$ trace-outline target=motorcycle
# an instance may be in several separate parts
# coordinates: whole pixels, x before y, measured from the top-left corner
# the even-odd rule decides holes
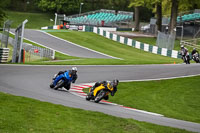
[[[185,55],[183,51],[180,51],[180,55],[181,55],[183,60],[186,64],[190,64],[190,57],[188,53]]]
[[[55,74],[53,78],[51,85],[50,83],[50,88],[52,88],[56,90],[58,90],[58,89],[63,87],[68,90],[70,89],[72,79],[69,77],[68,72],[66,72],[64,73],[59,75]],[[58,80],[55,86],[54,85],[55,80]]]
[[[195,55],[194,53],[192,58],[196,63],[200,63],[199,56],[199,55],[196,51]]]
[[[90,88],[89,91],[88,95],[87,93],[86,100],[90,101],[88,100],[94,100],[95,103],[97,103],[101,101],[103,99],[107,100],[108,98],[109,93],[113,91],[113,88],[110,84],[109,82],[106,87],[102,84],[99,86],[93,89],[94,88]]]

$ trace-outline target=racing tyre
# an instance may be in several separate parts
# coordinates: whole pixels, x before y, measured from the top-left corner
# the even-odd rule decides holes
[[[92,92],[91,92],[87,94],[86,99],[88,101],[92,99]]]
[[[196,58],[196,63],[200,63],[200,62],[199,58]]]
[[[103,90],[101,90],[97,95],[94,100],[95,103],[97,103],[103,99],[106,94],[107,93]]]
[[[87,101],[90,101],[91,100],[91,96],[87,95],[86,98]]]
[[[54,88],[53,81],[50,85],[50,88]]]
[[[63,87],[64,83],[64,81],[62,79],[59,81],[58,82],[54,88],[56,90],[59,88]]]

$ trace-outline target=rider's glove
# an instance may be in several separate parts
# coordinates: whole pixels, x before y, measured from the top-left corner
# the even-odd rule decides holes
[[[114,96],[115,92],[116,91],[111,91],[111,96]]]

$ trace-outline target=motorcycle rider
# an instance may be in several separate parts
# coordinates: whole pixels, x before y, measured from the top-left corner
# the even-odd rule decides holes
[[[182,57],[182,58],[187,65],[187,63],[190,64],[189,60],[190,60],[188,49],[183,46],[185,45],[181,45],[181,49],[180,54]],[[185,58],[189,59],[187,60],[189,61],[185,61],[184,57]]]
[[[60,79],[64,77],[63,73],[64,74],[65,73],[69,76],[69,80],[68,78],[69,82],[75,83],[76,79],[78,78],[77,73],[77,68],[76,67],[72,67],[72,69],[70,70],[63,71],[59,71],[57,75],[54,76],[53,80],[54,80],[53,84],[50,85],[51,88],[55,87],[55,86]],[[69,89],[71,87],[66,87],[66,89]]]
[[[117,91],[117,87],[119,82],[119,80],[115,79],[112,81],[106,81],[96,82],[94,86],[92,87],[90,91],[93,92],[95,89],[97,87],[101,85],[103,85],[106,89],[107,87],[107,85],[110,84],[113,89],[113,91],[111,91],[111,96],[114,96]],[[103,98],[106,100],[110,99],[109,98],[108,94],[106,97]]]
[[[196,61],[195,54],[197,53],[198,58],[199,56],[199,52],[195,49],[197,48],[193,48],[192,53],[191,51],[192,58],[195,62]]]

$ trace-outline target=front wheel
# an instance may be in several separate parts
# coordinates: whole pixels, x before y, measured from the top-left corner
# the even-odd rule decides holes
[[[197,57],[195,61],[197,62],[195,63],[200,63],[200,61],[198,57]]]
[[[53,81],[50,85],[50,88],[54,88]]]
[[[106,91],[102,90],[97,94],[97,95],[94,100],[95,103],[97,103],[102,100],[105,96],[106,95]]]
[[[86,98],[87,101],[90,101],[91,97],[87,95]]]
[[[187,64],[190,64],[190,58],[188,56],[187,60]]]
[[[88,101],[92,99],[92,92],[91,92],[87,94],[86,99]]]

